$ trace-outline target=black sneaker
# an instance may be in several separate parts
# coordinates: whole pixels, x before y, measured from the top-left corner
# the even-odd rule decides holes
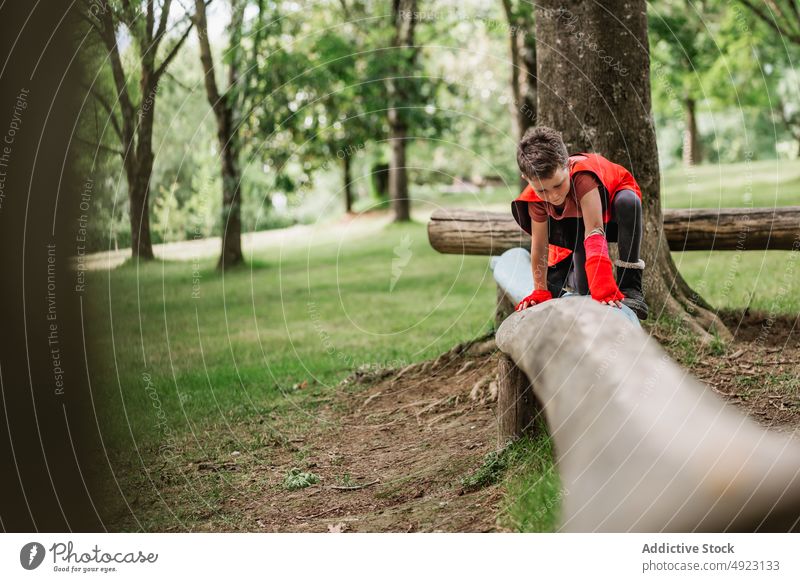
[[[640,320],[647,319],[649,311],[642,289],[642,279],[644,262],[640,260],[637,265],[638,268],[631,267],[629,263],[625,263],[624,266],[616,262],[616,276],[619,289],[625,297],[621,302],[632,310]]]

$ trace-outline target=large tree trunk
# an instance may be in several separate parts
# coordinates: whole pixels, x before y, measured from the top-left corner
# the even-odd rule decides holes
[[[406,163],[406,149],[407,127],[405,115],[401,109],[406,99],[402,86],[407,82],[401,78],[406,72],[399,69],[396,73],[397,79],[388,79],[387,88],[389,105],[388,110],[388,120],[390,128],[390,140],[391,148],[389,164],[389,195],[395,216],[395,222],[410,221],[410,204]],[[395,27],[395,35],[393,45],[394,49],[408,51],[407,65],[409,69],[413,66],[416,50],[411,50],[414,44],[414,34],[417,6],[417,0],[393,0],[393,20]]]
[[[658,155],[651,110],[650,79],[646,5],[645,0],[615,0],[602,3],[556,0],[541,0],[536,7],[537,75],[540,80],[537,110],[540,122],[561,130],[570,153],[595,151],[628,168],[636,178],[643,192],[644,222],[642,256],[647,266],[644,272],[644,288],[652,315],[678,317],[705,340],[710,340],[709,331],[715,330],[727,339],[730,334],[712,308],[688,286],[673,262],[663,228]]]
[[[696,102],[692,97],[687,97],[684,102],[685,108],[685,126],[682,150],[683,163],[687,166],[698,164],[702,161],[702,154],[699,140],[696,116]]]

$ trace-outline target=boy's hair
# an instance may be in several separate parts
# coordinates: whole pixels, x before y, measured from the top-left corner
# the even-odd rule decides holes
[[[517,151],[517,162],[520,170],[528,178],[547,179],[551,177],[557,169],[566,167],[568,163],[568,153],[560,132],[546,126],[537,126],[527,130],[519,143]]]

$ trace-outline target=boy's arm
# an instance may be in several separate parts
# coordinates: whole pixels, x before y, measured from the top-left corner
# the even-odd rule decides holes
[[[594,230],[603,228],[602,204],[598,187],[594,188],[581,197],[579,201],[585,229],[586,236]]]
[[[531,244],[532,269],[534,285],[534,290],[547,290],[548,253],[549,248],[548,239],[548,221],[540,222],[532,221],[531,225],[532,231]]]
[[[516,306],[516,310],[518,311],[552,298],[552,296],[547,288],[548,252],[549,248],[548,239],[548,221],[540,222],[533,220],[531,224],[531,263],[534,285],[533,292]]]
[[[580,200],[581,212],[583,217],[586,235],[584,240],[585,256],[585,268],[591,296],[602,303],[615,306],[621,307],[620,300],[625,298],[618,288],[613,273],[612,265],[609,257],[607,242],[605,236],[602,212],[602,205],[599,190],[596,188],[586,193]]]

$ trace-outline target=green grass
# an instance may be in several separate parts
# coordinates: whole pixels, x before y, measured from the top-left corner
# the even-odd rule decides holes
[[[691,251],[672,254],[680,271],[694,289],[713,306],[720,309],[743,309],[748,307],[777,314],[797,314],[800,310],[800,295],[796,291],[800,286],[800,255],[791,251]]]
[[[196,431],[202,423],[230,423],[239,418],[301,408],[363,364],[401,366],[437,355],[457,343],[486,333],[493,323],[494,285],[486,258],[445,256],[431,250],[423,224],[409,224],[353,236],[342,242],[324,236],[294,249],[269,248],[255,256],[255,268],[246,267],[219,277],[210,260],[200,263],[199,298],[192,298],[193,261],[125,265],[112,271],[91,273],[92,309],[91,337],[104,338],[93,350],[109,364],[93,370],[95,387],[106,403],[101,429],[124,450],[133,443],[161,442],[172,432]],[[393,259],[399,277],[392,290]]]
[[[800,205],[800,160],[765,160],[721,165],[708,164],[689,168],[678,167],[663,172],[661,183],[662,205],[667,208],[767,207]],[[500,209],[509,207],[510,203],[518,194],[519,187],[515,182],[502,186],[483,188],[477,193],[443,193],[439,187],[417,186],[414,192],[416,208],[431,210],[440,206],[475,208],[494,206]]]
[[[92,339],[92,388],[103,413],[98,421],[111,456],[123,460],[127,471],[136,472],[155,465],[158,453],[175,447],[185,461],[221,458],[235,450],[247,450],[234,428],[260,422],[258,439],[284,439],[284,434],[272,434],[273,426],[295,424],[297,431],[314,420],[314,409],[330,395],[329,389],[361,365],[401,366],[432,357],[465,340],[479,336],[492,328],[495,292],[487,257],[443,256],[430,249],[424,223],[381,228],[356,226],[343,237],[330,233],[324,225],[305,241],[262,247],[246,267],[219,276],[212,260],[128,264],[109,272],[93,272],[88,275],[90,318],[86,332]],[[673,256],[690,285],[715,307],[733,309],[749,307],[780,313],[800,312],[800,265],[790,252],[683,252]],[[744,193],[751,191],[753,206],[800,204],[800,163],[781,162],[780,173],[774,174],[775,162],[699,167],[688,180],[683,169],[664,174],[666,206],[740,206],[748,203]],[[523,441],[503,457],[489,459],[468,487],[501,481],[507,492],[503,517],[510,527],[523,531],[548,531],[554,527],[561,490],[553,465],[548,441]],[[418,208],[507,204],[515,188],[495,188],[476,195],[424,193]],[[208,442],[206,434],[230,433],[225,442]],[[392,288],[393,272],[400,274]],[[187,499],[195,493],[187,487]],[[143,488],[148,479],[140,475]]]
[[[532,436],[527,436],[512,445],[510,467],[503,483],[506,494],[499,521],[509,528],[521,532],[553,532],[557,525],[561,500],[569,492],[561,486],[558,473],[553,462],[552,440],[542,427]]]
[[[662,202],[665,208],[767,207],[800,205],[800,160],[767,160],[719,165],[703,165],[692,168],[677,168],[666,171],[662,177]]]

